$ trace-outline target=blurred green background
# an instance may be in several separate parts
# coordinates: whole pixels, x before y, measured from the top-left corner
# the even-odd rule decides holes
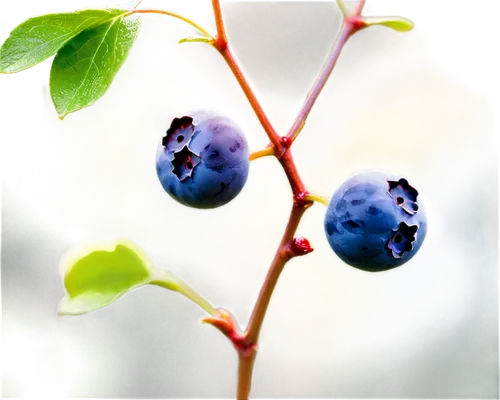
[[[497,397],[497,316],[498,192],[497,155],[492,153],[493,112],[490,100],[456,78],[429,54],[427,35],[421,30],[403,38],[377,28],[360,33],[349,42],[294,150],[300,172],[310,188],[330,195],[347,176],[367,168],[389,169],[407,176],[430,204],[436,221],[435,232],[428,238],[418,256],[399,269],[375,275],[346,267],[329,248],[323,233],[323,208],[319,204],[308,211],[298,232],[310,238],[316,252],[290,262],[277,289],[261,337],[262,351],[257,358],[253,397],[376,398]],[[246,126],[252,151],[268,144],[264,132],[220,57],[206,45],[175,45],[187,28],[163,18],[148,17],[133,51],[106,96],[95,105],[58,122],[44,84],[42,126],[46,131],[43,146],[54,145],[55,158],[45,162],[45,178],[29,200],[7,190],[3,192],[2,289],[3,331],[20,331],[73,350],[79,364],[67,397],[115,398],[233,397],[236,357],[220,333],[198,324],[199,310],[179,297],[152,287],[134,292],[108,308],[90,315],[57,320],[54,313],[63,294],[57,264],[66,250],[77,244],[37,215],[36,206],[41,206],[62,225],[75,224],[84,228],[86,237],[127,236],[141,244],[157,263],[173,269],[216,304],[231,308],[243,323],[279,241],[291,202],[287,181],[275,160],[268,158],[253,161],[249,182],[237,200],[215,211],[187,210],[164,194],[154,172],[154,151],[171,118],[197,107],[216,107],[234,115]],[[338,28],[340,18],[333,2],[266,2],[224,2],[227,28],[234,51],[278,129],[285,130],[291,124],[293,108],[302,100]],[[151,50],[155,43],[164,43],[172,50],[170,57],[159,59]]]

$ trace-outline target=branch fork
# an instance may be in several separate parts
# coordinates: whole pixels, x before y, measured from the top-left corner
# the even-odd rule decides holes
[[[308,197],[310,193],[306,190],[298,193],[294,196],[294,206],[297,207],[303,207],[307,208],[311,206],[312,206],[313,202],[314,201],[308,198]]]
[[[216,328],[228,338],[233,344],[233,345],[238,352],[240,357],[247,358],[251,357],[253,353],[257,351],[258,347],[257,343],[249,343],[246,332],[241,331],[234,317],[226,310],[222,308],[217,308],[216,313],[212,316],[202,318],[201,322],[210,324]]]

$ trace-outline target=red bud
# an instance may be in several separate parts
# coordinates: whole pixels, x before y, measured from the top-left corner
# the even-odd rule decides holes
[[[291,248],[296,255],[304,255],[309,253],[313,251],[314,250],[307,239],[303,237],[298,237],[293,239]]]
[[[291,147],[292,143],[292,141],[289,137],[285,136],[284,136],[280,138],[280,142],[283,146],[283,147],[287,149]]]

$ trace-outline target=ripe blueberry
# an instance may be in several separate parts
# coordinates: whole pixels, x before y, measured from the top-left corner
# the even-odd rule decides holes
[[[331,247],[342,260],[353,267],[372,272],[387,270],[401,265],[413,257],[422,245],[427,231],[427,217],[418,193],[404,178],[379,171],[373,171],[354,176],[344,182],[331,198],[324,221],[327,238]]]
[[[213,112],[204,110],[196,110],[180,118],[175,118],[158,148],[156,159],[156,167],[158,176],[163,187],[173,198],[182,204],[197,208],[216,208],[229,202],[241,191],[247,179],[249,170],[249,154],[247,142],[241,129],[229,118]]]

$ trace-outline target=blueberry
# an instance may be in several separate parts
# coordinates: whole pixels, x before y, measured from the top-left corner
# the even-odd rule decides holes
[[[173,198],[182,204],[192,207],[205,209],[218,207],[227,203],[237,196],[242,189],[247,179],[249,170],[249,152],[247,142],[241,129],[229,118],[211,111],[201,110],[196,110],[180,118],[174,118],[158,148],[156,158],[156,168],[158,176],[163,187]]]
[[[427,217],[417,190],[410,185],[406,179],[391,174],[378,171],[373,171],[353,176],[340,186],[331,199],[325,217],[325,230],[330,246],[343,261],[352,266],[367,271],[384,271],[401,265],[412,258],[421,247],[427,232]]]

